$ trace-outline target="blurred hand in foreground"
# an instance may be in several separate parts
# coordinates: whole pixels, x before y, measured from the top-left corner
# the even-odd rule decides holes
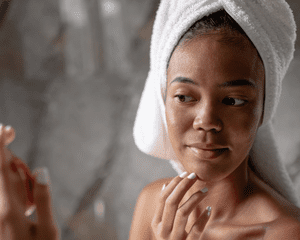
[[[37,169],[33,176],[25,163],[10,152],[6,147],[9,144],[14,140],[15,136],[14,128],[9,127],[5,127],[1,125],[0,128],[0,239],[11,240],[18,240],[22,239],[27,240],[55,240],[59,239],[58,229],[53,218],[50,189],[50,181],[47,169],[43,168]],[[31,221],[26,215],[36,207],[37,219],[35,222]]]

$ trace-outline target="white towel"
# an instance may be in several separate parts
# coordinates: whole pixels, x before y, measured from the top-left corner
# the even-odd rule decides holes
[[[170,160],[173,167],[180,175],[184,170],[173,150],[168,136],[164,102],[162,95],[166,87],[166,72],[168,59],[181,36],[199,19],[221,9],[225,10],[242,28],[256,47],[264,63],[265,69],[265,103],[263,124],[258,130],[255,141],[250,153],[256,174],[274,189],[294,204],[300,207],[296,192],[278,152],[272,129],[272,119],[278,104],[281,91],[281,84],[291,61],[294,55],[296,34],[296,27],[292,11],[287,3],[283,0],[162,0],[159,7],[154,24],[151,43],[150,62],[150,68],[138,110],[134,127],[134,136],[135,142],[139,149],[147,154],[164,159]]]

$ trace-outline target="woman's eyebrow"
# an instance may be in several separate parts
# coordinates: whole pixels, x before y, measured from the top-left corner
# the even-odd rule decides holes
[[[234,80],[222,83],[217,86],[221,88],[231,87],[248,86],[253,87],[251,88],[256,88],[257,86],[253,80],[251,78],[250,80],[244,79],[237,79],[239,80]],[[192,80],[192,79],[184,77],[177,77],[169,84],[172,84],[173,82],[188,83],[186,84],[200,85]]]
[[[176,77],[170,84],[170,85],[175,82],[185,83],[189,84],[198,85],[200,85],[192,80],[192,79],[184,77]]]
[[[251,79],[252,80],[242,79],[237,79],[239,80],[234,80],[226,82],[223,83],[218,85],[218,87],[224,88],[229,87],[233,87],[246,86],[250,86],[252,88],[256,88],[257,86],[253,80]]]

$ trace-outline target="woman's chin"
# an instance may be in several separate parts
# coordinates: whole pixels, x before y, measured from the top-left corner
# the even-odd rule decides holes
[[[213,164],[209,161],[202,161],[192,160],[185,164],[184,166],[187,172],[191,173],[194,172],[197,176],[200,181],[209,182],[214,182],[219,181],[225,178],[232,172],[234,168],[231,166],[226,166],[223,164]]]

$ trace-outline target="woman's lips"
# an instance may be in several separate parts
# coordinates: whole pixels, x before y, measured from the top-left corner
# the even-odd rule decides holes
[[[215,159],[216,158],[223,154],[224,152],[228,150],[228,148],[214,149],[202,149],[189,146],[191,147],[189,147],[194,155],[198,158],[205,160]]]

